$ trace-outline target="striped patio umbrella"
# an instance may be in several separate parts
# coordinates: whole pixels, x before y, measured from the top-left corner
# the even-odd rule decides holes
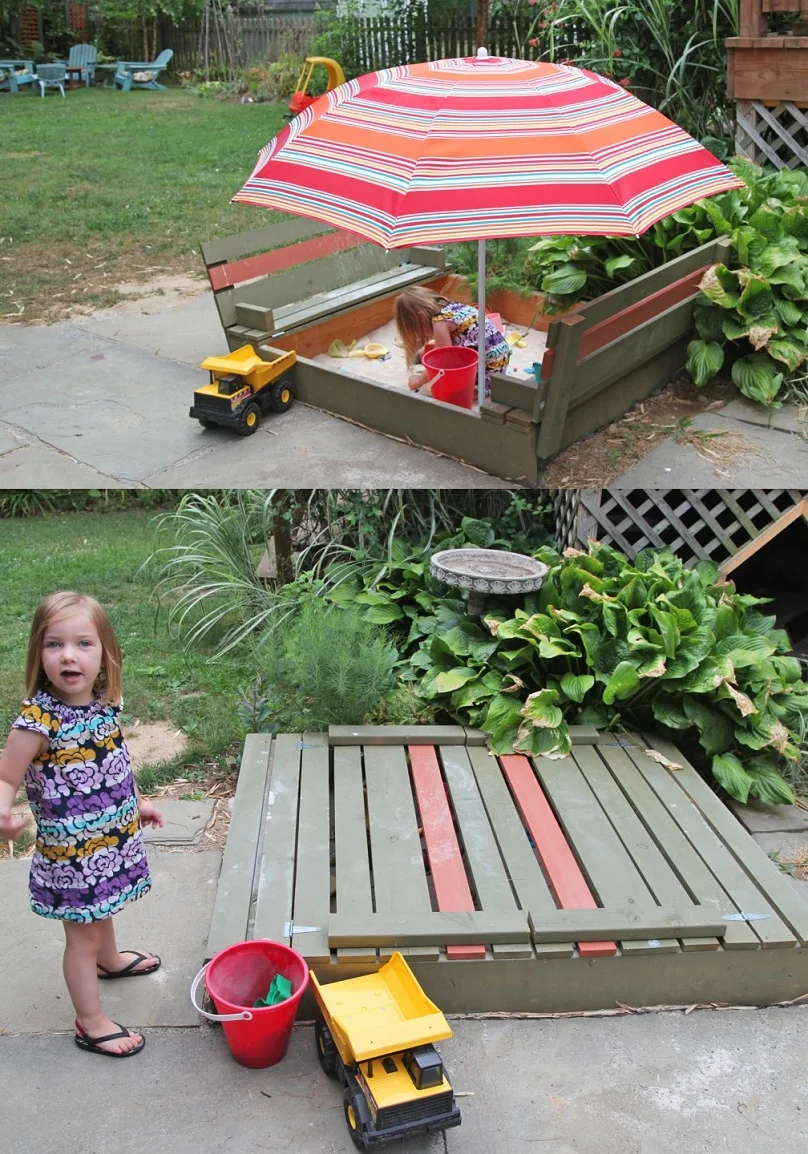
[[[743,185],[739,179],[686,132],[611,80],[571,66],[482,56],[393,67],[356,78],[327,93],[297,117],[262,150],[252,174],[234,200],[312,217],[366,237],[386,248],[478,240],[480,316],[484,315],[485,238],[549,235],[639,235],[661,218],[704,197]],[[480,356],[478,397],[484,398],[484,363]]]

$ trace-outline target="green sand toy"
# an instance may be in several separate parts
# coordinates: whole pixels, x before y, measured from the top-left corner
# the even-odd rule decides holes
[[[273,979],[268,992],[266,998],[257,1000],[254,1004],[254,1008],[264,1008],[273,1006],[286,1000],[291,996],[292,990],[292,983],[278,973]]]

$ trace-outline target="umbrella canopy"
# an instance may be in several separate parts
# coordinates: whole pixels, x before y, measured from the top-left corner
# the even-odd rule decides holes
[[[364,236],[387,248],[505,237],[566,234],[638,235],[662,218],[694,201],[743,184],[734,174],[680,128],[609,79],[570,66],[484,56],[436,61],[375,71],[328,92],[297,117],[263,149],[251,176],[234,200],[312,217]]]

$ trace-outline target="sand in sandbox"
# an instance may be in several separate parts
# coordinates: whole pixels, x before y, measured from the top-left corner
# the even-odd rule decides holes
[[[372,343],[384,344],[390,355],[385,359],[372,359],[365,357],[333,358],[326,353],[317,354],[312,360],[325,365],[331,370],[371,380],[406,390],[408,374],[403,347],[397,332],[396,323],[392,320],[357,341],[356,348]],[[541,360],[546,346],[546,333],[530,329],[525,335],[526,348],[513,348],[507,374],[522,379],[533,375],[533,362]],[[522,327],[505,323],[506,336],[509,332],[526,333]]]

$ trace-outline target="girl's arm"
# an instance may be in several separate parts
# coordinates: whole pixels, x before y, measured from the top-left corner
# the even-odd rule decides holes
[[[150,801],[142,797],[135,783],[135,793],[141,825],[145,826],[162,827],[164,823],[161,811]]]
[[[45,748],[46,742],[41,734],[31,730],[19,729],[12,729],[0,758],[0,837],[10,840],[15,840],[27,824],[25,817],[12,817],[11,811],[28,766]]]
[[[456,326],[452,326],[449,322],[441,320],[433,321],[433,330],[435,345],[439,347],[445,347],[452,345],[452,332]]]

